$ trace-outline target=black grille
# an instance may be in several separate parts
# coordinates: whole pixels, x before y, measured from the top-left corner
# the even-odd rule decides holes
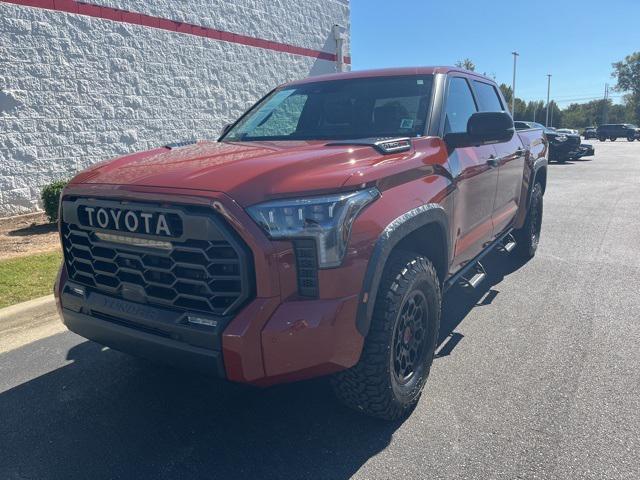
[[[109,295],[132,301],[182,310],[208,313],[218,316],[231,314],[248,299],[253,289],[253,280],[250,276],[249,257],[237,238],[221,239],[232,233],[226,231],[224,236],[217,231],[210,237],[216,240],[188,239],[188,228],[178,241],[165,242],[166,249],[117,242],[100,237],[100,231],[64,221],[61,229],[65,260],[70,280]],[[212,231],[212,225],[220,226],[220,219],[210,223],[212,213],[197,215],[201,222],[200,227],[191,217],[187,223],[201,237]],[[73,212],[73,206],[63,212]]]
[[[301,296],[310,297],[318,297],[318,270],[317,251],[315,241],[311,239],[302,239],[294,241],[294,245],[297,269],[298,292]]]

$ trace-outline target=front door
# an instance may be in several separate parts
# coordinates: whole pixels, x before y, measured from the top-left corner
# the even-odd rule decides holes
[[[456,188],[454,204],[454,224],[455,248],[452,269],[456,270],[481,252],[484,246],[491,240],[493,233],[492,217],[498,178],[498,171],[494,164],[496,153],[492,145],[475,147],[457,148],[450,152],[449,161]],[[463,77],[450,77],[445,102],[445,119],[444,134],[451,133],[466,132],[468,120],[472,114],[477,112],[478,108],[467,79]]]

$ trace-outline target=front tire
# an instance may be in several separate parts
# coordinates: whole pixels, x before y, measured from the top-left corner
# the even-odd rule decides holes
[[[628,138],[627,136],[627,141],[630,142],[636,141],[635,140],[635,136],[629,136]]]
[[[386,265],[376,299],[370,330],[366,338],[362,354],[358,363],[350,369],[334,375],[332,384],[337,397],[347,406],[371,416],[387,420],[397,420],[409,414],[417,404],[428,376],[434,355],[440,322],[441,308],[441,288],[434,266],[428,259],[415,253],[403,251],[393,252]]]
[[[606,141],[606,137],[602,136],[600,137],[598,137],[598,139],[600,142],[604,142]]]
[[[528,212],[523,227],[515,231],[514,234],[517,244],[516,249],[516,253],[520,258],[529,259],[535,256],[538,246],[541,232],[543,209],[543,192],[541,184],[537,182],[534,186],[532,192]]]
[[[617,140],[617,137],[615,136],[611,136],[610,139],[613,143],[614,142]]]

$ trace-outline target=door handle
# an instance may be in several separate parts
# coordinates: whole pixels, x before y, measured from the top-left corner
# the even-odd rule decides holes
[[[491,167],[497,167],[499,164],[499,160],[493,155],[491,155],[488,159],[486,163]]]
[[[525,154],[525,150],[519,147],[515,152],[516,157],[519,157]]]

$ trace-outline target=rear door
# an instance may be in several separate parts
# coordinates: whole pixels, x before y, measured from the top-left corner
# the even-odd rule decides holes
[[[460,266],[480,253],[487,242],[491,240],[493,232],[492,216],[497,184],[497,169],[490,165],[495,157],[495,150],[491,144],[478,147],[457,148],[449,151],[449,163],[457,189],[454,205],[454,224],[455,246],[452,269],[456,270]],[[444,123],[443,134],[466,132],[468,119],[478,110],[468,79],[462,76],[449,76],[444,105]]]
[[[525,161],[525,150],[519,137],[516,133],[510,141],[495,144],[495,159],[497,163],[498,175],[496,195],[492,215],[494,232],[493,237],[497,236],[507,228],[515,217],[520,200]],[[501,97],[494,85],[478,80],[472,80],[480,111],[489,112],[498,112],[506,110]]]

